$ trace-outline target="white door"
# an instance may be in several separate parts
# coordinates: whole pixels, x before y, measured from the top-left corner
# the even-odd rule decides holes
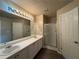
[[[62,52],[64,56],[68,59],[79,59],[79,45],[78,32],[78,8],[76,8],[62,15]]]
[[[23,36],[23,24],[18,22],[14,22],[13,25],[13,39],[16,39],[24,37]]]

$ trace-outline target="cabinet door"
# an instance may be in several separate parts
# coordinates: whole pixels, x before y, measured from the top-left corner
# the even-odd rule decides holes
[[[42,43],[42,39],[38,40],[36,43],[36,48],[37,46],[36,50],[38,53],[39,51],[42,47],[43,46]]]
[[[27,49],[28,48],[24,49],[21,51],[20,51],[17,53],[6,59],[28,59]]]
[[[29,58],[29,59],[33,59],[35,56],[39,51],[42,47],[42,39],[39,39],[39,40],[35,42],[29,46],[28,47],[28,51],[29,53],[28,52]]]
[[[28,58],[27,49],[28,48],[25,49],[18,53],[17,59],[28,59],[27,56]]]
[[[28,47],[28,51],[29,59],[33,59],[33,58],[35,54],[35,43],[34,43],[29,46]]]

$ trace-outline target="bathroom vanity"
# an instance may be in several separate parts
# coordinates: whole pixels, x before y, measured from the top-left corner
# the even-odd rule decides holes
[[[8,50],[5,49],[5,51],[3,55],[0,55],[0,59],[33,59],[40,50],[42,48],[42,36],[36,36],[36,37],[33,37],[23,41],[17,43],[12,45],[13,47],[17,47],[14,50],[11,50],[11,49],[13,49],[13,48],[10,48],[10,49],[8,48]],[[0,49],[0,51],[3,51]],[[11,51],[10,50],[11,50]]]

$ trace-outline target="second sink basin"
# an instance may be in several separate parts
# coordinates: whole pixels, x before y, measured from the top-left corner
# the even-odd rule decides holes
[[[5,56],[9,54],[15,50],[19,48],[19,46],[11,46],[13,47],[1,49],[0,52],[0,56]]]

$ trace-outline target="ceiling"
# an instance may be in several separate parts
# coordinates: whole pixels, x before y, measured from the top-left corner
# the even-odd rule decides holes
[[[14,2],[19,5],[19,6],[23,8],[29,12],[34,15],[38,15],[43,14],[54,17],[56,16],[56,11],[67,4],[73,0],[11,0]]]

